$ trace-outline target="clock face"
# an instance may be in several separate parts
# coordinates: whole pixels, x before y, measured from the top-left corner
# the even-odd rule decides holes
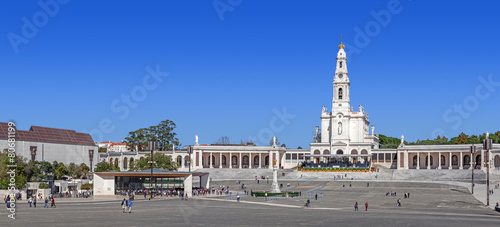
[[[338,76],[339,78],[343,78],[343,74],[339,74]]]

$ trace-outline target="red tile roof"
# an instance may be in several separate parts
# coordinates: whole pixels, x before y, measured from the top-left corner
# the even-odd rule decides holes
[[[86,133],[79,133],[73,130],[61,129],[36,126],[31,126],[30,131],[18,130],[16,132],[16,141],[25,141],[42,142],[51,143],[70,144],[81,145],[96,146],[90,134]],[[7,139],[8,123],[0,122],[0,139]]]

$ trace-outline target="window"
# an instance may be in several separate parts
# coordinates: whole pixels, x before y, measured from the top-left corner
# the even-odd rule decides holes
[[[291,158],[291,154],[286,154],[286,160],[290,160]]]
[[[292,154],[292,160],[297,160],[297,154]]]
[[[339,67],[342,68],[343,64],[342,63],[344,62],[340,61],[342,62],[339,62]]]
[[[339,88],[338,93],[339,100],[340,99],[342,99],[343,92],[342,88]]]
[[[338,124],[338,135],[341,135],[342,133],[342,124],[340,121]]]
[[[304,154],[303,153],[299,153],[298,158],[299,160],[303,160],[303,156]]]

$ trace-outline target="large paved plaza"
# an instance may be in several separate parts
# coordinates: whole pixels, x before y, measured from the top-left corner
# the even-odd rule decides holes
[[[152,201],[136,199],[132,213],[122,213],[119,200],[59,200],[56,209],[48,208],[28,208],[27,203],[22,203],[17,210],[16,220],[8,220],[6,210],[1,210],[0,226],[27,226],[33,224],[40,226],[82,226],[83,224],[91,226],[254,226],[310,226],[314,225],[329,226],[343,225],[348,226],[494,226],[500,224],[500,213],[488,209],[469,194],[466,188],[445,184],[389,182],[371,182],[368,188],[365,182],[352,181],[352,187],[348,187],[350,182],[302,181],[301,185],[291,190],[299,190],[306,194],[309,190],[311,196],[321,192],[323,198],[311,199],[312,206],[308,208],[302,207],[306,198],[289,198],[265,202],[263,198],[244,197],[241,202],[215,196],[195,197],[184,202],[177,198],[159,199]],[[269,185],[262,181],[258,184],[254,181],[243,181],[249,189],[257,190],[267,188]],[[235,181],[212,182],[213,186],[228,185],[235,190],[238,186]],[[397,196],[385,196],[388,190],[397,191]],[[353,206],[356,201],[360,204],[359,212],[355,212]],[[396,207],[396,201],[400,197],[402,201],[402,207]],[[403,192],[410,192],[410,199],[404,199]],[[363,210],[365,201],[369,203],[368,211]],[[295,181],[289,183],[296,185]]]

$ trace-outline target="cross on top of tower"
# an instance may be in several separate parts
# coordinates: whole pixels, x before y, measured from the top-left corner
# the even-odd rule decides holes
[[[345,46],[344,46],[342,42],[343,36],[342,34],[340,35],[341,39],[341,43],[338,47],[340,48],[338,49],[344,49]]]

